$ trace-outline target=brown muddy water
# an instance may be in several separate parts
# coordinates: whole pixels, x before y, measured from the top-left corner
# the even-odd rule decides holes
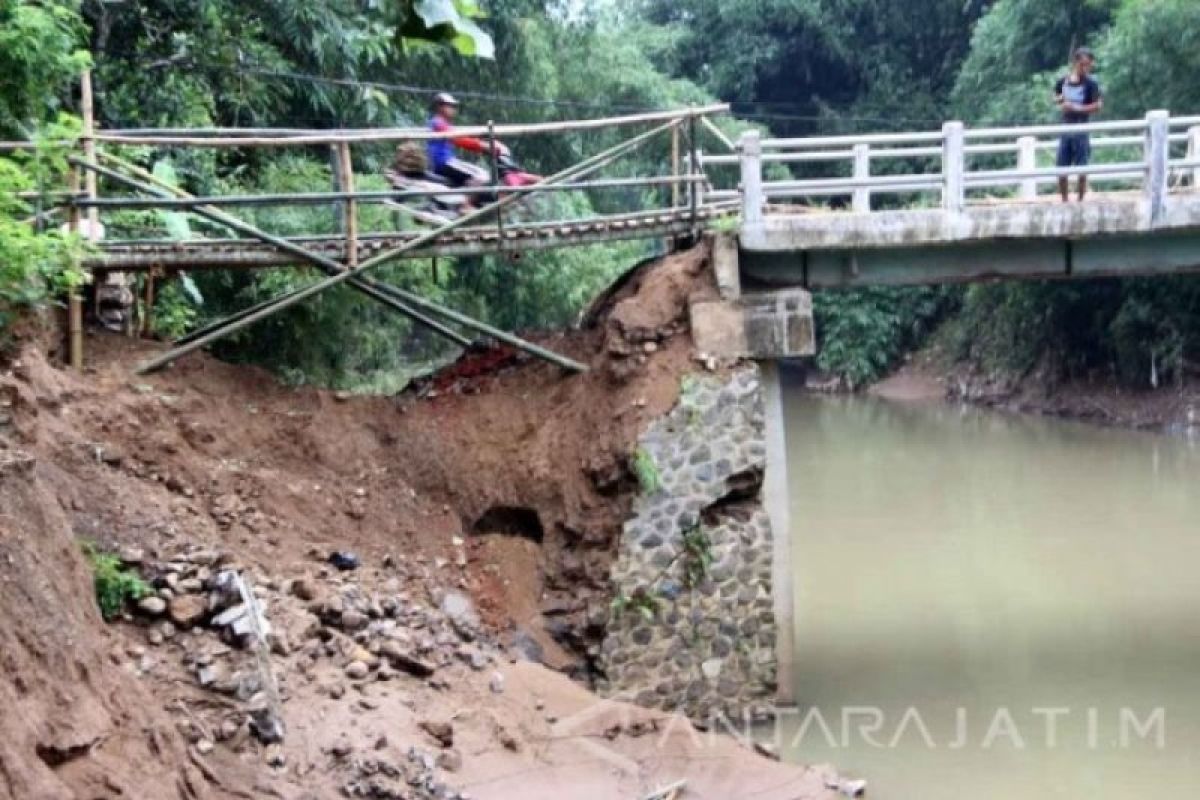
[[[798,710],[782,717],[777,736],[787,759],[828,764],[869,781],[868,796],[877,800],[1125,800],[1163,797],[1200,798],[1200,444],[1161,436],[932,404],[902,404],[863,398],[820,398],[793,391],[786,396],[795,584]]]

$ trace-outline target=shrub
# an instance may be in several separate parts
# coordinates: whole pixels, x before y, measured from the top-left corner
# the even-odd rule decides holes
[[[92,567],[95,593],[100,610],[104,619],[110,620],[120,613],[127,602],[140,600],[151,592],[150,586],[135,572],[125,567],[118,556],[100,550],[93,544],[85,542],[83,549]]]

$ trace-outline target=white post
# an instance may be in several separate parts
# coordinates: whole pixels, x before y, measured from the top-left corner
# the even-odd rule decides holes
[[[795,602],[791,545],[790,499],[787,468],[786,425],[778,362],[765,360],[758,362],[763,391],[766,450],[766,467],[764,475],[763,496],[772,531],[772,590],[776,624],[777,700],[781,705],[795,704]]]
[[[1147,124],[1144,151],[1146,174],[1143,194],[1146,216],[1151,226],[1158,224],[1162,219],[1166,210],[1167,200],[1169,163],[1169,112],[1165,110],[1156,110],[1148,113],[1146,119]]]
[[[1196,126],[1188,129],[1188,146],[1187,161],[1194,162],[1200,161],[1200,126]],[[1200,191],[1200,167],[1193,167],[1190,171],[1192,191]]]
[[[959,213],[965,209],[965,145],[964,124],[958,120],[944,123],[943,130],[943,209],[948,212]]]
[[[762,175],[762,154],[761,137],[759,131],[746,131],[740,136],[739,145],[741,157],[741,184],[743,207],[743,225],[760,225],[764,219],[764,199]]]
[[[1019,172],[1029,172],[1037,169],[1037,138],[1032,136],[1026,136],[1018,138],[1018,160],[1017,167]],[[1023,201],[1036,201],[1038,197],[1038,180],[1031,178],[1021,179],[1019,190],[1019,198]]]
[[[869,179],[871,171],[870,145],[863,143],[854,145],[853,149],[854,157],[853,176],[856,181],[865,181]],[[854,188],[852,206],[855,213],[869,213],[871,209],[871,191],[869,187],[863,186]]]

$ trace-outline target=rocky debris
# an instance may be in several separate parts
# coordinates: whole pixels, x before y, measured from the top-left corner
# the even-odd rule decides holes
[[[356,554],[348,551],[337,551],[330,554],[328,560],[330,564],[340,571],[350,571],[358,569],[360,565],[360,559]]]
[[[360,660],[355,660],[348,663],[344,670],[347,677],[352,680],[364,680],[370,673],[370,666],[366,663]]]
[[[376,681],[422,680],[444,690],[450,685],[437,674],[455,663],[479,672],[498,662],[499,648],[486,632],[471,596],[456,588],[428,586],[428,568],[420,557],[411,564],[393,559],[386,572],[328,567],[286,580],[258,574],[250,599],[263,610],[267,643],[277,662],[269,668],[285,676],[306,676],[330,702],[349,702],[365,712],[378,708],[380,703],[362,690]],[[156,590],[137,605],[136,613],[147,626],[146,642],[161,647],[171,640],[180,650],[182,667],[193,677],[197,688],[228,698],[212,708],[192,706],[185,724],[195,752],[205,755],[217,746],[239,752],[259,741],[267,765],[283,769],[283,719],[272,711],[252,609],[237,584],[242,566],[217,551],[195,551],[144,559],[136,566]],[[402,763],[360,758],[341,740],[326,751],[352,771],[341,792],[347,797],[460,798],[435,777],[437,770],[452,772],[462,769],[462,754],[454,748],[454,725],[449,721],[429,719],[420,726],[437,746],[436,756],[417,749]],[[514,735],[498,734],[501,745],[514,751],[521,746]],[[503,677],[495,672],[489,683],[493,692],[504,692]],[[204,723],[191,715],[220,714]]]
[[[847,797],[857,798],[865,796],[867,787],[867,781],[860,779],[847,779],[840,775],[835,767],[829,764],[819,764],[810,768],[820,779],[825,788],[832,790]]]
[[[161,616],[167,609],[167,601],[161,597],[156,595],[149,595],[141,599],[137,605],[139,611],[144,614],[151,616]]]
[[[167,608],[169,616],[172,622],[184,628],[189,628],[201,622],[208,612],[207,599],[197,595],[185,594],[171,598]]]
[[[407,759],[397,762],[384,758],[354,759],[352,765],[353,777],[342,786],[342,794],[349,798],[367,798],[371,800],[470,800],[469,795],[454,791],[439,780],[435,770],[446,751],[437,757],[419,748],[409,748]]]
[[[418,726],[425,732],[435,739],[444,748],[448,748],[452,746],[454,742],[454,730],[451,723],[444,721],[425,720],[418,723]]]
[[[474,639],[478,632],[480,624],[479,616],[470,598],[461,592],[451,590],[444,593],[440,602],[441,611],[449,618],[456,631],[465,639],[469,641]]]

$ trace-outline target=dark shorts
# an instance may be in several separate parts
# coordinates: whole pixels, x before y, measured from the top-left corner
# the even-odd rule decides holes
[[[1056,165],[1061,168],[1068,167],[1087,166],[1090,160],[1091,151],[1090,138],[1088,134],[1071,134],[1062,136],[1059,143]]]
[[[489,181],[489,176],[486,170],[469,163],[456,159],[451,159],[435,171],[436,174],[446,179],[451,186],[459,187],[473,183],[486,185]]]

